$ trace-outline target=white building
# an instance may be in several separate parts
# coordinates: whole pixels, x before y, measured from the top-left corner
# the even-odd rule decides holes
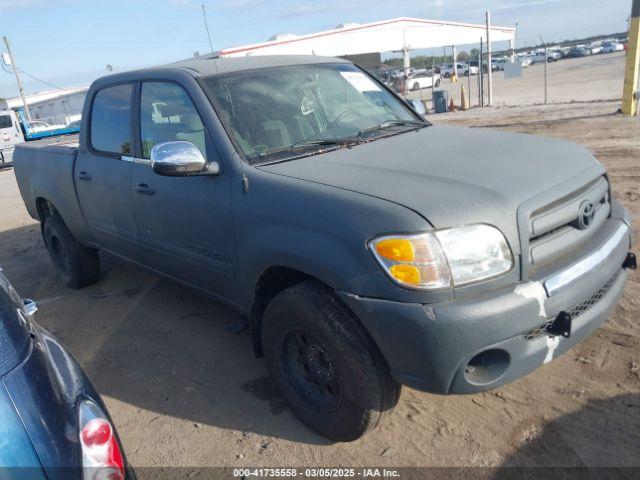
[[[41,120],[53,125],[64,125],[81,118],[82,111],[88,87],[76,87],[42,92],[26,96],[26,100],[33,120]],[[9,108],[17,111],[23,109],[23,103],[20,97],[7,99],[7,104]]]
[[[409,56],[411,50],[474,44],[487,41],[487,30],[486,25],[404,17],[364,24],[350,23],[338,25],[335,29],[303,35],[287,34],[274,35],[267,42],[224,49],[218,53],[223,57],[233,57],[255,55],[290,55],[301,54],[340,57],[350,57],[375,53],[402,52],[405,60],[405,68],[409,67]],[[508,42],[512,50],[516,31],[515,27],[490,26],[490,42]]]

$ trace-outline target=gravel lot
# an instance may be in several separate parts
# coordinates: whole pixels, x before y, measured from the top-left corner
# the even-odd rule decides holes
[[[548,65],[548,81],[549,103],[578,102],[600,100],[616,100],[622,97],[625,56],[624,52],[572,59],[565,59]],[[493,72],[494,87],[494,105],[523,105],[544,103],[544,64],[540,63],[523,70],[523,76],[519,78],[505,79],[504,72]],[[457,84],[443,78],[440,89],[447,90],[459,107],[461,101],[460,87],[463,83],[468,92],[469,87],[468,78],[461,78]],[[472,107],[478,105],[478,93],[477,76],[472,76],[470,100]],[[410,92],[409,97],[427,100],[427,104],[431,107],[431,89],[425,89],[419,92]],[[485,89],[485,103],[487,93]]]
[[[29,218],[19,196],[12,169],[0,171],[0,263],[19,292],[40,302],[39,322],[64,341],[90,375],[108,405],[131,463],[136,467],[163,466],[501,466],[525,465],[640,466],[640,284],[637,274],[631,274],[623,300],[607,324],[572,351],[521,380],[495,391],[471,396],[445,397],[404,389],[400,403],[381,428],[361,440],[348,444],[332,444],[302,427],[271,388],[263,361],[252,358],[249,333],[233,334],[230,329],[239,319],[237,314],[205,296],[107,255],[103,255],[104,277],[98,284],[80,291],[67,290],[58,281],[41,239],[38,225]],[[610,171],[615,193],[634,214],[636,236],[640,227],[640,121],[615,114],[617,102],[597,102],[573,105],[485,109],[433,117],[435,122],[498,128],[570,139],[591,148]]]

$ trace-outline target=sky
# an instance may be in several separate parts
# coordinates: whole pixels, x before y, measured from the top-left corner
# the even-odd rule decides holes
[[[166,63],[190,57],[196,52],[207,53],[210,49],[203,23],[201,4],[206,6],[214,50],[263,41],[277,33],[305,34],[332,28],[343,22],[367,22],[405,16],[475,23],[483,23],[485,10],[491,10],[493,25],[518,26],[517,46],[538,44],[540,35],[549,41],[625,31],[632,0],[424,0],[420,1],[400,0],[143,0],[0,0],[0,35],[9,37],[18,66],[24,73],[23,80],[27,94],[59,87],[88,85],[94,79],[107,73],[107,64],[117,71]],[[12,97],[18,94],[14,77],[0,70],[0,97]],[[4,51],[4,44],[0,42],[0,53]]]

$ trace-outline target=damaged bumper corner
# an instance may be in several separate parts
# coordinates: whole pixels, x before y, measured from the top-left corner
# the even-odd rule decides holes
[[[492,389],[521,377],[565,352],[590,335],[607,320],[623,293],[628,271],[636,266],[635,255],[629,252],[630,236],[627,232],[597,267],[565,284],[550,296],[543,280],[531,281],[481,295],[438,304],[425,305],[366,298],[343,292],[337,292],[360,320],[380,349],[397,381],[417,389],[441,394],[472,393]]]
[[[590,335],[606,321],[622,295],[627,275],[626,270],[620,268],[608,290],[594,305],[572,318],[569,339],[540,328],[555,319],[540,317],[540,307],[537,300],[517,294],[512,290],[499,292],[482,299],[433,305],[410,304],[361,297],[341,292],[341,297],[359,318],[371,335],[391,368],[392,374],[397,381],[416,389],[441,394],[466,394],[492,389],[521,377],[556,358]]]

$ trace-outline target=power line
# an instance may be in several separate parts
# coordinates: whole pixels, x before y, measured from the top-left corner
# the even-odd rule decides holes
[[[63,89],[63,87],[61,87],[41,79],[36,77],[29,73],[21,69],[18,71],[34,80],[54,88],[57,89]]]

